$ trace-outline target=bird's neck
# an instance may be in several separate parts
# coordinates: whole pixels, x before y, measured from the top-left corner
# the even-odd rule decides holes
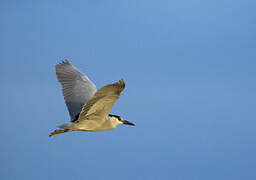
[[[115,127],[120,124],[122,124],[122,122],[117,119],[119,118],[113,117],[109,117],[109,119],[111,122],[113,126],[114,127]]]

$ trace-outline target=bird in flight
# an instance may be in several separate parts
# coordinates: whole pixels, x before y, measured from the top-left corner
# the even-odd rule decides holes
[[[67,123],[57,126],[60,128],[51,133],[49,136],[53,136],[54,135],[72,131],[98,131],[109,130],[114,129],[117,125],[124,124],[128,125],[135,126],[134,124],[130,122],[125,120],[117,115],[109,114],[112,107],[116,101],[120,96],[125,87],[125,83],[123,79],[122,79],[115,83],[104,86],[98,90],[96,90],[96,87],[85,74],[82,73],[76,68],[67,60],[66,60],[56,65],[56,74],[58,80],[62,86],[62,91],[69,113],[71,119],[71,123]]]

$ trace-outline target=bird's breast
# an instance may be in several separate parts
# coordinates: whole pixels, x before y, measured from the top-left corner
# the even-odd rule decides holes
[[[79,130],[88,131],[97,131],[110,130],[115,128],[111,122],[112,121],[107,120],[103,121],[100,121],[96,119],[91,119],[93,120],[85,120],[80,122],[75,125],[75,128]]]

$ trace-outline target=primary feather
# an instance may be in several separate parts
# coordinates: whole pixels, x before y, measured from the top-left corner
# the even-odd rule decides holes
[[[67,60],[66,60],[56,65],[56,75],[58,80],[62,86],[62,91],[71,119],[72,123],[73,122],[77,119],[78,114],[80,113],[82,109],[84,104],[91,99],[96,91],[96,87],[85,74],[82,73],[76,68]]]
[[[112,107],[116,101],[120,96],[125,87],[125,84],[123,79],[122,79],[117,82],[113,84],[107,85],[99,89],[94,95],[84,106],[81,112],[77,121],[79,122],[90,119],[100,120],[108,118],[110,111]]]

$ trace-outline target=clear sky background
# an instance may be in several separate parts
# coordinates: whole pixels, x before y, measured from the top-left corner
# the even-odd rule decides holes
[[[19,179],[34,180],[56,179],[67,180],[85,179],[104,180],[143,180],[167,179],[180,180],[256,180],[256,87],[255,83],[256,71],[256,1],[252,0],[104,0],[73,0],[19,1],[0,0],[0,64],[1,96],[0,107],[1,119],[0,142],[0,173],[1,179],[15,180]],[[118,114],[130,121],[135,123],[137,127],[121,126],[114,130],[94,133],[84,132],[74,132],[48,137],[49,133],[62,123],[69,121],[69,116],[61,92],[61,87],[55,76],[55,65],[66,57],[94,82],[98,88],[124,78],[127,86],[121,97],[113,107],[112,113]]]

